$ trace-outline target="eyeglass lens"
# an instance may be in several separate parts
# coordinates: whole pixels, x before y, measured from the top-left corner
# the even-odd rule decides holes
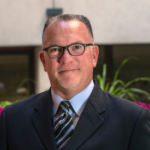
[[[68,48],[69,51],[71,55],[79,55],[83,54],[84,50],[84,46],[80,44],[72,44],[74,45],[70,45]],[[60,57],[63,53],[63,47],[61,47],[53,46],[55,47],[51,47],[48,49],[48,53],[50,57]]]

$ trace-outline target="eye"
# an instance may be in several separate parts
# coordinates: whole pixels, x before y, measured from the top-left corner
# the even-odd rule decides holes
[[[50,52],[55,52],[59,51],[59,48],[57,47],[53,48],[52,49],[51,47]]]
[[[59,53],[63,51],[64,50],[60,47],[52,47],[49,49],[49,53]]]
[[[73,45],[69,48],[74,51],[81,50],[83,49],[83,46],[79,44],[74,44],[76,45]]]
[[[81,49],[83,47],[80,45],[74,45],[74,49]]]

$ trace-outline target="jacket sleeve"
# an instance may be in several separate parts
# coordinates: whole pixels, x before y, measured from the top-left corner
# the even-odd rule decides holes
[[[7,150],[7,140],[6,129],[5,116],[5,109],[4,109],[1,114],[0,119],[0,150]]]
[[[150,112],[147,108],[143,108],[138,117],[135,123],[135,124],[132,134],[130,141],[129,147],[128,150],[150,150]]]

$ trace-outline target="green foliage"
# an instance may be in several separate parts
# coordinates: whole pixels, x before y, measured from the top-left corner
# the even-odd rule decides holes
[[[31,82],[36,84],[37,83],[33,80],[28,78],[25,78],[25,80],[24,78],[18,86],[16,91],[20,88],[24,86],[25,83],[27,83]],[[18,101],[19,100],[15,100],[14,102],[11,102],[7,100],[6,101],[4,100],[5,101],[0,101],[0,107],[4,107]],[[13,95],[15,97],[17,92]],[[16,99],[18,99],[17,97]]]
[[[22,87],[26,82],[31,82],[35,84],[37,83],[33,80],[29,78],[26,78],[22,80],[22,81],[17,88],[18,89]]]
[[[106,64],[103,65],[102,77],[99,73],[96,77],[96,81],[97,80],[102,90],[103,90],[119,97],[124,98],[131,99],[129,100],[135,101],[139,99],[139,96],[136,94],[143,94],[148,98],[146,99],[150,99],[150,94],[147,92],[141,89],[135,88],[131,88],[131,85],[136,82],[141,81],[150,81],[150,78],[148,77],[142,77],[136,78],[126,83],[123,83],[125,82],[119,79],[118,78],[119,73],[122,67],[131,59],[138,59],[135,57],[128,57],[130,58],[126,58],[121,64],[118,68],[117,71],[116,71],[112,82],[110,82],[106,83]]]
[[[0,103],[0,107],[4,107],[11,104],[13,103],[9,101],[1,101]]]

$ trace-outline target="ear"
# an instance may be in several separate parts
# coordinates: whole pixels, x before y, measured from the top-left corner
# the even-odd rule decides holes
[[[44,51],[40,51],[39,54],[39,56],[44,68],[44,71],[47,71],[46,66],[44,54]]]
[[[93,67],[96,67],[98,60],[99,50],[98,46],[94,45],[92,48],[94,49],[92,49],[93,55]]]

